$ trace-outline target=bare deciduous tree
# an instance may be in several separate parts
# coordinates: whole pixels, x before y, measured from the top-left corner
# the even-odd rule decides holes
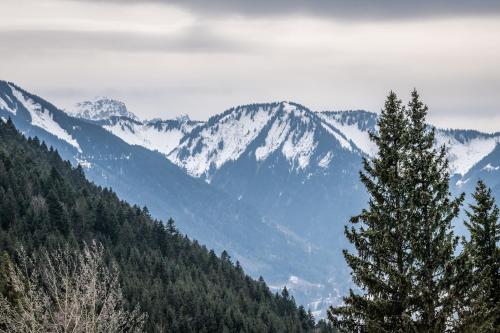
[[[9,300],[0,295],[0,332],[34,332],[78,333],[141,332],[145,321],[145,315],[140,312],[138,307],[131,311],[126,310],[119,282],[119,272],[117,266],[113,263],[110,269],[104,260],[104,248],[94,242],[90,246],[85,244],[82,252],[74,252],[67,249],[55,251],[50,253],[46,251],[39,255],[28,256],[22,248],[19,252],[19,265],[8,264],[10,282],[17,296],[15,300]]]

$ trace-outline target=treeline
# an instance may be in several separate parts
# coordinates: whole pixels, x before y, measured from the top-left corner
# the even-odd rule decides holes
[[[9,291],[9,261],[17,262],[16,252],[22,247],[28,253],[53,253],[63,248],[76,251],[81,250],[83,244],[102,244],[104,260],[110,265],[115,262],[120,272],[119,278],[126,309],[131,312],[137,304],[147,317],[143,330],[150,332],[287,332],[332,331],[331,327],[323,321],[317,327],[311,313],[297,305],[286,289],[280,294],[273,294],[262,278],[256,281],[245,274],[239,263],[233,263],[226,252],[220,258],[212,251],[180,234],[171,220],[166,224],[152,218],[147,209],[129,205],[121,200],[109,189],[96,186],[86,180],[81,167],[72,168],[69,162],[62,160],[56,151],[39,142],[38,138],[28,139],[19,134],[10,120],[5,123],[0,120],[0,249],[3,253],[0,272],[0,292],[3,298],[15,302],[15,297]]]
[[[434,130],[426,125],[427,108],[421,101],[417,92],[413,91],[408,105],[404,106],[393,92],[389,94],[378,122],[378,133],[371,133],[371,139],[378,148],[378,154],[372,160],[364,159],[364,171],[359,174],[370,196],[368,207],[352,219],[344,231],[355,251],[344,250],[345,260],[352,270],[353,281],[360,289],[351,291],[344,299],[344,305],[330,308],[328,317],[341,332],[500,332],[500,251],[498,246],[500,239],[499,212],[490,191],[480,180],[473,195],[474,202],[466,212],[467,220],[465,224],[471,235],[460,239],[453,232],[452,222],[458,217],[464,198],[464,193],[454,199],[450,193],[448,167],[445,147],[434,149],[435,137]],[[457,247],[460,243],[461,250],[457,255]]]

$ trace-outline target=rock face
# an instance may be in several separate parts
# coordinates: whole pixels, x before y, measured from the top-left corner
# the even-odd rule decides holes
[[[104,120],[113,117],[125,117],[137,121],[140,119],[135,115],[128,111],[126,106],[123,102],[105,97],[95,97],[94,99],[77,103],[71,108],[65,111],[69,114],[75,117],[88,120],[95,121]]]

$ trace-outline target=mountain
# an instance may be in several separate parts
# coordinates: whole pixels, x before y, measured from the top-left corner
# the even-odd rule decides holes
[[[77,103],[71,108],[65,111],[73,117],[94,121],[108,119],[111,117],[123,117],[138,121],[139,119],[136,115],[128,111],[125,103],[105,97],[95,97],[94,99]]]
[[[171,161],[185,169],[187,173],[206,181],[234,198],[247,203],[256,208],[269,223],[273,224],[289,239],[302,244],[309,267],[320,266],[323,270],[318,272],[311,270],[303,272],[291,280],[291,275],[280,283],[288,285],[300,300],[306,300],[311,305],[321,303],[317,315],[327,307],[323,296],[333,295],[349,287],[349,276],[340,253],[347,246],[343,232],[344,224],[352,214],[360,209],[366,200],[365,190],[359,185],[358,174],[364,153],[340,131],[323,120],[319,115],[303,106],[289,102],[249,105],[234,108],[213,117],[184,137],[178,147],[167,156]],[[300,285],[289,281],[301,281]]]
[[[278,229],[267,221],[263,217],[254,207],[232,198],[227,194],[199,179],[191,177],[161,154],[136,145],[130,145],[92,121],[72,117],[43,99],[27,92],[14,84],[1,81],[0,86],[0,116],[4,119],[11,118],[18,129],[28,137],[37,137],[56,149],[63,158],[68,160],[74,165],[81,164],[87,177],[98,185],[112,188],[120,197],[134,204],[148,207],[153,216],[166,220],[170,216],[174,217],[181,231],[185,233],[219,252],[227,248],[232,257],[246,267],[248,272],[255,277],[261,275],[270,281],[287,279],[290,274],[300,275],[305,270],[319,271],[319,267],[310,267],[303,257],[304,250],[301,243],[289,239]]]
[[[95,185],[85,179],[81,167],[73,168],[54,151],[35,139],[27,139],[18,133],[11,121],[0,121],[0,253],[0,292],[9,302],[16,303],[16,293],[9,289],[9,276],[6,272],[5,252],[15,261],[17,249],[22,245],[27,252],[59,249],[63,246],[76,249],[95,240],[104,245],[107,262],[114,261],[120,271],[120,281],[127,307],[132,308],[137,304],[148,315],[145,331],[150,332],[313,332],[315,320],[284,291],[281,295],[272,293],[263,280],[256,281],[247,276],[239,264],[233,264],[227,254],[217,257],[215,253],[184,237],[170,223],[166,228],[162,222],[151,218],[148,211],[122,201],[111,191]]]
[[[245,105],[233,108],[212,117],[206,123],[198,122],[184,132],[182,137],[166,149],[150,148],[161,151],[171,161],[193,176],[228,194],[233,199],[248,204],[259,212],[265,221],[279,230],[290,241],[300,244],[304,252],[303,256],[311,267],[323,267],[319,270],[307,270],[278,281],[277,285],[287,285],[301,301],[306,302],[319,312],[331,302],[338,302],[337,296],[340,290],[347,288],[348,272],[343,269],[345,265],[339,251],[347,246],[343,234],[343,227],[347,220],[364,206],[367,199],[364,189],[358,181],[358,172],[361,168],[361,158],[372,156],[376,153],[376,147],[369,139],[369,131],[376,131],[377,114],[361,110],[314,112],[301,105],[290,102]],[[463,187],[466,181],[465,174],[484,158],[490,155],[498,142],[498,135],[465,130],[449,130],[437,129],[435,145],[447,144],[452,178],[452,188],[456,193],[469,188]],[[107,125],[103,126],[125,140],[141,144],[141,131],[127,130],[126,126],[114,131]],[[495,172],[496,161],[481,172]]]
[[[202,122],[192,120],[186,115],[167,120],[157,119],[147,120],[141,121],[136,115],[129,111],[123,102],[104,97],[97,97],[92,100],[84,101],[76,103],[71,109],[65,110],[68,114],[76,118],[83,119],[100,126],[129,144],[134,145],[142,146],[151,150],[167,154],[173,150],[179,143],[183,136],[187,134]]]
[[[436,148],[445,145],[449,162],[449,171],[451,176],[450,189],[455,196],[463,192],[466,194],[465,208],[472,200],[470,194],[474,191],[477,181],[481,179],[491,187],[495,197],[500,201],[500,133],[483,133],[475,130],[455,129],[444,129],[436,128]],[[338,112],[320,112],[321,117],[341,131],[368,155],[372,156],[375,152],[373,143],[369,139],[368,131],[376,131],[377,114],[364,111],[342,111]],[[462,212],[460,218],[455,221],[455,231],[463,236],[467,231],[462,222],[466,215]]]
[[[453,181],[452,188],[457,191],[468,183],[472,183],[472,187],[467,187],[467,192],[474,188],[477,179],[490,179],[490,185],[495,190],[500,180],[495,172],[500,160],[498,153],[500,146],[500,133],[483,133],[475,130],[455,129],[444,129],[436,128],[436,148],[445,145],[449,162],[449,171]],[[339,112],[323,112],[319,113],[322,118],[337,128],[358,146],[366,154],[371,156],[376,152],[374,144],[369,139],[368,131],[376,131],[377,114],[364,111],[341,111]],[[496,196],[500,198],[500,194],[498,190]]]
[[[71,127],[63,127],[78,144],[82,152],[65,140],[67,146],[73,147],[68,158],[86,165],[85,173],[98,184],[113,187],[120,195],[134,203],[147,204],[155,217],[174,216],[178,222],[181,231],[218,250],[225,248],[246,267],[249,273],[255,277],[262,275],[276,288],[286,285],[300,303],[309,305],[319,317],[330,303],[337,303],[350,285],[350,277],[340,250],[348,246],[343,231],[348,219],[365,207],[368,198],[358,176],[362,158],[372,156],[377,152],[369,137],[369,131],[376,131],[377,114],[361,110],[316,112],[292,101],[238,106],[212,117],[206,122],[193,121],[187,118],[167,120],[146,120],[114,114],[107,117],[96,108],[99,120],[71,118],[85,128],[83,132],[102,130],[97,136],[91,133],[83,139],[94,143],[96,149],[114,149],[115,141],[124,147],[123,157],[137,150],[149,158],[123,158],[118,166],[115,155],[103,165],[92,159],[96,155],[77,138]],[[496,196],[500,199],[500,162],[499,133],[489,134],[468,130],[454,130],[436,129],[436,145],[447,144],[450,161],[452,191],[470,193],[477,179],[482,178],[490,182]],[[35,123],[30,123],[23,131],[29,135],[41,132]],[[3,103],[9,107],[10,93]],[[107,177],[101,177],[103,168]]]
[[[338,236],[343,237],[342,228],[334,219],[347,217],[346,213],[359,206],[365,193],[358,186],[357,173],[360,167],[360,157],[363,153],[336,128],[323,121],[317,114],[298,104],[284,102],[269,104],[259,104],[234,108],[214,117],[184,137],[178,147],[168,155],[170,160],[185,169],[188,174],[203,179],[237,199],[248,203],[255,207],[270,221],[291,238],[299,240],[311,256],[319,256],[326,249],[331,249]]]

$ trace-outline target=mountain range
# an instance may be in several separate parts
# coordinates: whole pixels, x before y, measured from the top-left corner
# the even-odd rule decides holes
[[[254,277],[261,275],[276,289],[286,284],[300,303],[309,305],[319,318],[328,304],[337,303],[351,280],[340,251],[347,246],[343,232],[344,226],[350,217],[364,207],[368,198],[358,176],[362,159],[376,154],[376,148],[369,139],[369,131],[376,131],[377,114],[365,111],[313,111],[297,103],[289,102],[264,103],[234,107],[205,121],[195,121],[186,116],[173,119],[142,120],[127,109],[125,103],[104,97],[78,103],[68,110],[63,110],[9,82],[0,81],[0,116],[4,119],[11,118],[19,130],[27,136],[36,136],[55,148],[67,160],[83,166],[86,174],[96,184],[112,188],[121,198],[140,205],[147,205],[154,217],[165,219],[172,216],[182,232],[217,251],[227,250]],[[436,129],[436,145],[447,145],[452,191],[471,193],[477,179],[481,178],[492,188],[495,196],[500,199],[500,133],[489,134],[472,130]],[[457,221],[457,232],[463,233],[461,222]]]

